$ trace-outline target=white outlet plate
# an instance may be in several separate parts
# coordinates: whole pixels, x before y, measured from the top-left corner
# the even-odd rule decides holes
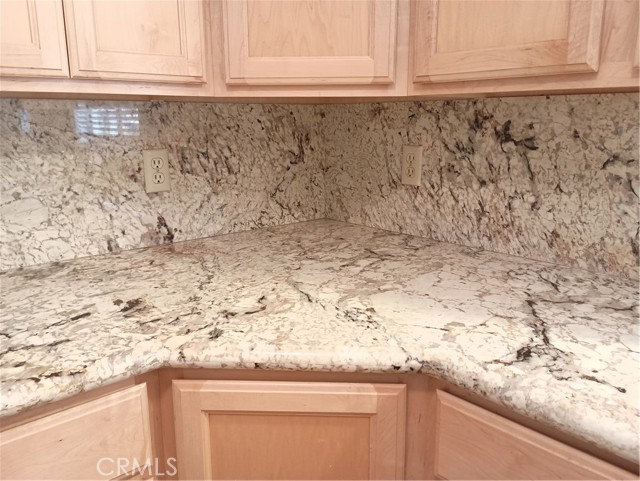
[[[423,146],[405,145],[402,151],[402,184],[416,186],[421,186],[422,159],[422,154]]]
[[[143,150],[143,166],[145,181],[145,189],[147,193],[169,191],[170,187],[169,167],[167,153],[165,149],[158,150]]]

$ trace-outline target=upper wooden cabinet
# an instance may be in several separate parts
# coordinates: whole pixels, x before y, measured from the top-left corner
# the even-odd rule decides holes
[[[179,479],[404,479],[404,470],[406,386],[397,384],[370,384],[297,382],[176,380],[172,382]]]
[[[458,0],[420,0],[414,2],[415,25],[414,38],[414,82],[435,82],[535,76],[569,73],[594,72],[598,70],[604,5],[604,0],[490,0],[480,1]]]
[[[62,0],[0,0],[0,75],[13,76],[68,77],[69,73],[67,61]]]
[[[397,0],[223,0],[224,52],[227,84],[264,85],[292,84],[297,85],[391,83],[394,79],[396,43]]]
[[[205,60],[204,10],[202,0],[64,0],[65,17],[68,37],[71,72],[72,78],[109,79],[161,82],[200,83],[204,82]]]
[[[348,97],[371,98],[423,98],[565,93],[638,91],[638,0],[66,0],[0,0],[0,58],[1,94],[135,95],[139,96],[221,98],[306,98]]]

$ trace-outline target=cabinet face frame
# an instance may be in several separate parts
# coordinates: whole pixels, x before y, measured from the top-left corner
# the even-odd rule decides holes
[[[244,414],[258,412],[262,414],[321,415],[326,414],[341,415],[362,415],[370,418],[370,456],[369,479],[402,479],[404,475],[406,398],[406,386],[399,384],[364,384],[305,382],[174,380],[172,384],[179,479],[212,479],[209,415],[216,412]]]
[[[9,19],[3,17],[0,27],[4,30],[20,29],[28,27],[30,35],[30,42],[21,44],[6,44],[0,45],[0,75],[20,77],[42,77],[65,78],[69,77],[69,71],[62,4],[62,0],[0,0],[5,6],[11,4],[22,4],[26,9],[28,24],[18,23],[9,23]]]
[[[72,78],[89,79],[128,80],[132,81],[192,84],[200,84],[205,82],[205,15],[203,0],[174,0],[178,13],[180,45],[180,54],[175,56],[138,52],[126,52],[102,50],[98,44],[95,10],[93,5],[97,0],[63,0],[69,49],[69,59]],[[113,0],[111,5],[118,5]]]
[[[392,84],[395,76],[398,12],[397,4],[399,0],[354,0],[370,3],[369,54],[358,56],[313,56],[251,57],[249,50],[249,2],[271,0],[222,0],[223,13],[224,45],[223,49],[226,85],[335,85]]]
[[[592,73],[598,71],[600,58],[601,35],[603,24],[604,0],[568,0],[569,12],[566,38],[515,45],[506,45],[451,52],[438,51],[439,5],[450,0],[412,0],[412,14],[413,18],[411,37],[413,64],[413,81],[417,83],[466,81],[471,80],[498,79],[577,73]],[[531,0],[512,0],[516,1],[533,1]]]

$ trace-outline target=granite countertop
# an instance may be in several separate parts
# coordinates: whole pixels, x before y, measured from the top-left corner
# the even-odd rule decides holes
[[[315,221],[28,268],[1,273],[0,338],[1,415],[5,415],[164,366],[185,367],[394,372],[418,371],[436,375],[528,416],[547,423],[635,462],[638,458],[638,365],[639,358],[638,295],[637,282],[469,248],[332,221]]]

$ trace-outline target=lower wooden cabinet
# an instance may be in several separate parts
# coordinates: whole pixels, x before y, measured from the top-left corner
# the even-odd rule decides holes
[[[438,479],[459,480],[514,480],[518,479],[537,480],[553,480],[638,479],[634,475],[594,457],[445,392],[438,390],[435,473]]]
[[[137,465],[145,465],[152,457],[151,429],[146,384],[139,384],[3,431],[0,435],[0,480],[95,480],[120,479],[122,475],[133,474]]]
[[[405,433],[405,385],[396,384],[234,381],[173,380],[173,394],[179,479],[402,479],[404,475]]]
[[[151,479],[161,480],[246,479],[527,479],[638,479],[638,465],[589,445],[447,383],[423,374],[329,373],[282,372],[254,370],[162,369],[7,417],[0,417],[0,479],[63,480]]]

